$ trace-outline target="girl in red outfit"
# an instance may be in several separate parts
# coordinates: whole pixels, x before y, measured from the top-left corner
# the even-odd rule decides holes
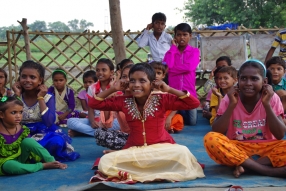
[[[94,109],[105,110],[121,111],[125,114],[128,125],[130,129],[130,133],[126,144],[123,150],[112,152],[105,155],[101,158],[98,167],[99,171],[90,181],[103,180],[109,180],[122,182],[126,183],[152,181],[159,179],[165,179],[171,181],[185,181],[203,177],[204,175],[202,168],[187,147],[177,144],[165,129],[165,112],[168,110],[177,110],[181,109],[186,110],[198,107],[200,103],[199,100],[187,93],[170,87],[163,82],[155,79],[156,74],[153,68],[147,63],[141,63],[133,66],[129,72],[129,81],[122,80],[110,88],[94,96],[89,98],[88,106]],[[128,87],[132,96],[121,96],[106,98],[111,94],[118,91],[122,91]],[[153,87],[169,94],[150,94]]]

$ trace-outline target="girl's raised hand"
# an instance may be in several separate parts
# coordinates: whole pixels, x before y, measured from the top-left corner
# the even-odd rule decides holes
[[[236,86],[232,86],[228,92],[227,94],[229,98],[229,102],[230,100],[229,104],[233,104],[231,105],[236,106],[238,102],[239,90],[240,89]]]
[[[213,89],[212,87],[212,93],[218,97],[222,97],[221,98],[223,97],[221,93],[219,93],[218,89],[214,87]]]
[[[209,79],[212,80],[214,76],[214,72],[217,68],[216,66],[211,72],[209,76]]]
[[[17,82],[13,84],[12,89],[17,96],[21,96],[22,90],[22,86],[21,88],[20,82]]]
[[[114,83],[114,87],[116,91],[123,91],[128,88],[129,84],[129,81],[122,79],[119,80]]]
[[[165,92],[169,92],[170,88],[164,81],[160,80],[154,80],[153,83],[154,88],[159,90],[160,91]]]
[[[47,94],[48,90],[47,86],[46,86],[43,84],[39,85],[38,88],[39,92],[37,96],[39,97],[43,97]]]
[[[264,105],[269,104],[271,99],[274,94],[274,92],[272,86],[268,84],[264,84],[262,88],[262,104]]]

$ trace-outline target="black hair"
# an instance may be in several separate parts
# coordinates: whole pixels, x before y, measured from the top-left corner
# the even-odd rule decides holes
[[[163,62],[158,62],[154,61],[150,63],[151,67],[154,67],[152,68],[160,70],[164,73],[162,74],[166,74],[168,70],[168,66],[167,65],[162,63]]]
[[[104,58],[102,58],[98,60],[96,65],[100,63],[104,63],[104,64],[108,65],[108,66],[112,72],[113,70],[114,72],[114,65],[110,59]]]
[[[38,71],[40,78],[42,78],[42,83],[44,83],[45,72],[45,68],[42,65],[31,60],[30,60],[23,62],[19,70],[20,77],[21,75],[21,74],[23,70],[24,69],[28,69],[26,68],[33,69],[34,69]]]
[[[83,82],[85,78],[91,77],[94,81],[95,82],[99,81],[98,80],[98,78],[96,76],[96,72],[93,70],[88,70],[90,71],[86,71],[83,75]]]
[[[164,13],[159,12],[155,13],[152,17],[152,22],[153,24],[156,20],[160,21],[162,21],[166,22],[166,15]]]
[[[57,68],[57,69],[53,71],[52,75],[52,79],[54,79],[54,76],[58,74],[59,74],[63,75],[66,80],[67,78],[66,73],[63,69],[59,68]]]
[[[225,66],[220,66],[219,68],[218,66],[214,72],[214,78],[216,78],[216,75],[220,70],[221,69]]]
[[[272,81],[272,75],[271,71],[267,69],[266,71],[266,75],[268,82],[267,80],[267,84],[272,85],[273,84]]]
[[[232,65],[231,60],[228,56],[223,56],[219,57],[216,61],[216,66],[218,62],[222,61],[226,61],[229,67],[230,66]]]
[[[135,64],[131,64],[127,65],[121,69],[120,78],[120,80],[123,74],[124,70],[129,68],[130,70],[134,65]]]
[[[286,65],[285,62],[282,57],[278,56],[275,56],[273,57],[268,60],[267,60],[266,64],[266,68],[268,68],[273,64],[277,64],[283,67],[284,71],[286,69]]]
[[[116,71],[123,69],[123,68],[129,63],[135,64],[134,63],[131,59],[123,59],[121,62],[116,65]]]
[[[190,25],[186,23],[181,23],[177,25],[174,29],[175,36],[176,36],[177,30],[184,31],[182,32],[187,32],[191,34],[192,34],[192,30]]]
[[[221,67],[221,69],[216,73],[226,73],[230,75],[233,79],[237,79],[237,71],[234,67],[230,66],[223,66],[225,67]]]
[[[3,96],[5,97],[0,97],[0,110],[1,112],[5,112],[8,107],[9,107],[8,103],[14,103],[18,105],[23,106],[23,102],[21,101],[19,97],[13,96],[7,96],[9,97]],[[5,98],[6,98],[8,99],[4,101]]]
[[[264,80],[266,73],[266,72],[263,66],[261,65],[264,63],[260,63],[260,61],[249,60],[247,61],[240,66],[242,67],[240,67],[238,72],[238,76],[240,76],[242,71],[243,70],[247,67],[253,67],[259,70],[259,74],[261,75]]]
[[[137,63],[139,64],[135,64],[130,70],[129,73],[129,77],[130,79],[130,75],[136,72],[137,71],[141,71],[145,73],[146,73],[147,77],[151,83],[156,79],[156,75],[155,70],[149,65],[151,64],[145,63]]]
[[[8,78],[8,77],[7,73],[4,69],[0,68],[0,73],[3,73],[5,78],[5,85],[6,85]]]

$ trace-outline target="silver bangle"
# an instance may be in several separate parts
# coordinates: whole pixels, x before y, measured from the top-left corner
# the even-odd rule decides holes
[[[41,113],[42,116],[47,112],[49,108],[47,106],[46,109],[43,111]]]

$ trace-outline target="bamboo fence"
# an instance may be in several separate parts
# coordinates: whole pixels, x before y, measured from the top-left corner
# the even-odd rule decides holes
[[[107,58],[115,62],[112,40],[112,34],[108,31],[98,32],[88,30],[81,33],[61,32],[56,32],[52,31],[48,32],[34,31],[29,31],[29,35],[31,52],[31,59],[43,65],[46,69],[45,81],[47,86],[51,85],[51,77],[52,71],[56,68],[63,68],[69,76],[67,85],[73,89],[77,93],[83,88],[82,75],[85,71],[94,69],[97,61],[101,58]],[[8,71],[10,86],[18,77],[18,68],[26,59],[26,50],[23,38],[23,31],[12,31],[14,30],[6,32],[7,41],[3,42],[0,42],[0,67]],[[228,36],[247,35],[276,33],[280,28],[265,29],[267,28],[249,29],[242,26],[237,30],[233,30],[229,29],[225,30],[200,30],[196,28],[193,31],[193,36],[209,37],[216,36]],[[126,57],[133,60],[135,63],[147,61],[148,47],[140,48],[137,43],[139,37],[143,30],[141,31],[132,32],[129,30],[124,32],[124,36],[126,52]],[[208,71],[199,71],[197,74],[197,90],[201,89],[207,77]],[[198,97],[203,97],[206,95],[201,93]],[[172,30],[166,32],[173,34]]]

